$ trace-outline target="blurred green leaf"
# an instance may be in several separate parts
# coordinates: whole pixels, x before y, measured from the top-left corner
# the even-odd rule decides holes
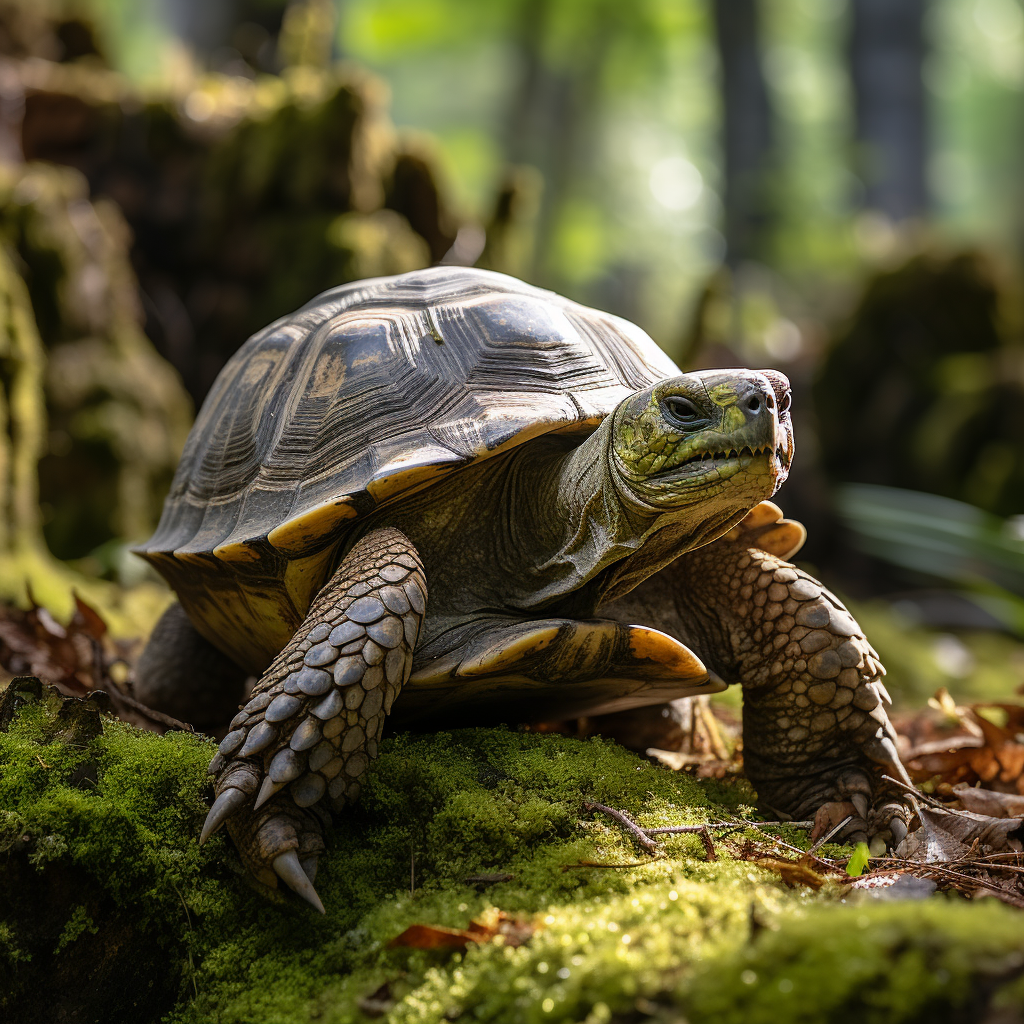
[[[869,859],[869,849],[867,843],[860,841],[856,846],[853,854],[848,861],[846,869],[848,876],[857,877],[861,875],[867,867]]]
[[[980,593],[1005,597],[1004,592],[1024,597],[1024,541],[1017,536],[1012,520],[1006,521],[966,503],[926,493],[866,484],[848,484],[837,491],[837,504],[841,519],[854,536],[857,546],[866,553],[891,563],[938,579],[955,582]]]

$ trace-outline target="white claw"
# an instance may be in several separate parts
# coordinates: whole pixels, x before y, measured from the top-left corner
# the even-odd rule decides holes
[[[303,898],[322,914],[325,914],[325,910],[309,878],[303,869],[295,849],[291,849],[276,857],[272,863],[275,872],[295,893]]]
[[[893,838],[893,848],[898,847],[906,837],[908,833],[907,825],[901,819],[895,818],[890,823],[890,828]]]
[[[230,787],[218,796],[207,815],[199,841],[200,845],[204,844],[210,836],[216,832],[230,816],[242,806],[248,798],[246,794],[238,788]]]
[[[278,791],[284,787],[285,783],[275,783],[268,775],[264,781],[253,807],[253,811],[257,809]]]
[[[868,816],[870,806],[867,796],[862,793],[859,792],[852,794],[851,799],[861,819],[866,820]]]

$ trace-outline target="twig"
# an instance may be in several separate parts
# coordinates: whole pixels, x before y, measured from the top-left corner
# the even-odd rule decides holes
[[[583,808],[587,811],[597,811],[607,814],[626,828],[643,848],[653,855],[659,852],[659,848],[656,842],[650,838],[642,829],[622,812],[593,801],[584,801]]]
[[[1024,906],[1024,902],[1004,888],[986,880],[962,873],[935,863],[924,863],[901,858],[890,857],[881,859],[894,863],[900,866],[906,866],[909,871],[928,871],[950,876],[960,881],[1005,895],[1013,896],[1019,905]]]
[[[619,869],[639,867],[645,867],[657,860],[664,859],[664,855],[659,855],[650,860],[646,861],[615,864],[583,860],[570,864],[566,864],[561,867],[563,872],[576,868],[598,868]]]
[[[733,830],[744,827],[785,826],[806,829],[812,828],[814,823],[810,821],[788,822],[771,821],[765,822],[751,822],[739,820],[728,822],[707,823],[703,825],[659,827],[653,828],[644,828],[643,831],[649,836],[661,834],[675,834],[698,833],[706,829],[720,829]]]
[[[824,845],[835,835],[852,820],[853,815],[849,815],[824,836],[815,842],[811,847],[809,852],[813,854],[819,848]]]
[[[908,793],[913,797],[933,806],[934,807],[948,812],[950,809],[939,801],[924,793],[920,790],[888,775],[882,774],[882,780],[889,782]]]
[[[106,690],[91,691],[107,693],[116,709],[120,705],[134,711],[151,720],[171,729],[189,732],[196,732],[191,724],[183,722],[149,707],[124,693],[117,685],[112,685]]]
[[[801,858],[807,858],[816,863],[831,870],[836,868],[836,862],[830,859],[819,857],[812,852],[802,850],[785,842],[767,833],[764,837],[772,843],[798,855]]]

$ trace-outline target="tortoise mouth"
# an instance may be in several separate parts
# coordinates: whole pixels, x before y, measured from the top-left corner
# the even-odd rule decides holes
[[[660,479],[675,479],[693,476],[706,472],[716,471],[731,463],[747,461],[748,463],[759,456],[772,456],[781,469],[788,468],[789,461],[787,453],[782,446],[774,447],[770,444],[761,446],[747,445],[714,451],[706,451],[695,455],[656,475]]]

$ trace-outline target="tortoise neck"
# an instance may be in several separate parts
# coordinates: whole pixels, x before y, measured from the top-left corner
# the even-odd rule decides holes
[[[524,458],[510,477],[511,491],[507,505],[518,513],[509,518],[509,540],[516,549],[536,552],[532,572],[536,589],[531,593],[531,607],[545,607],[571,594],[575,595],[606,568],[636,552],[664,516],[656,510],[638,508],[621,494],[610,462],[612,417],[608,417],[587,439],[569,449],[570,440],[550,437],[546,451],[533,454],[528,465]],[[538,475],[537,457],[546,464]],[[583,604],[591,598],[579,594]]]

